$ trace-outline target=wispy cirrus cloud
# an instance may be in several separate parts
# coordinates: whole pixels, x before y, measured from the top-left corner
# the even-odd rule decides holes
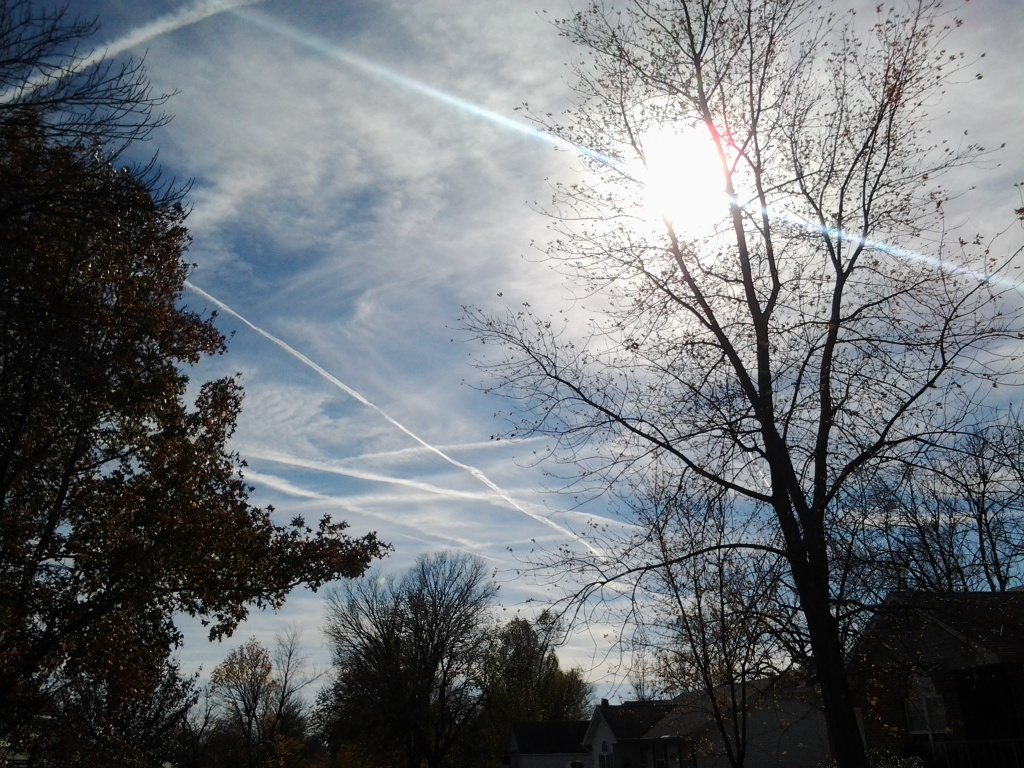
[[[516,307],[524,300],[542,314],[564,308],[567,296],[556,278],[531,258],[531,241],[546,243],[545,220],[533,212],[549,199],[548,177],[564,179],[578,159],[575,151],[559,151],[515,122],[515,106],[527,100],[537,112],[557,112],[569,103],[561,76],[572,46],[537,14],[569,12],[566,0],[343,0],[283,0],[221,16],[210,26],[195,25],[202,13],[219,14],[234,3],[181,3],[181,8],[108,44],[106,52],[150,47],[146,65],[158,91],[182,91],[170,104],[177,117],[157,138],[162,162],[180,178],[192,178],[193,282],[231,307],[245,308],[245,322],[223,308],[217,324],[234,335],[231,354],[213,361],[217,376],[241,369],[247,394],[234,447],[253,462],[245,477],[257,487],[256,498],[288,514],[345,516],[356,534],[374,528],[397,548],[381,568],[398,572],[420,554],[444,547],[468,549],[492,560],[503,583],[500,601],[512,611],[558,596],[557,573],[521,578],[523,563],[536,551],[573,541],[563,529],[624,525],[584,513],[603,511],[601,501],[578,510],[574,497],[542,496],[534,490],[551,482],[535,464],[544,444],[483,441],[515,407],[459,385],[474,374],[467,361],[471,348],[449,343],[461,304]],[[995,17],[978,40],[987,47],[998,29],[1004,44],[986,58],[990,72],[968,91],[969,115],[990,147],[1019,135],[1024,120],[992,120],[993,113],[1014,114],[1021,62],[1014,27],[1004,23],[1016,0],[995,0],[970,14]],[[319,601],[299,591],[279,616],[256,616],[239,634],[269,637],[284,620],[315,626]],[[142,21],[178,0],[87,0]],[[573,659],[608,653],[609,641],[603,630],[571,646]],[[996,210],[983,188],[957,201],[976,213]],[[529,516],[464,467],[476,468]],[[371,404],[409,430],[398,429]],[[226,649],[198,651],[219,658]],[[1019,206],[1015,193],[1002,202]]]
[[[243,323],[258,334],[286,352],[301,364],[315,371],[324,379],[363,405],[374,411],[390,424],[425,449],[457,468],[467,472],[490,490],[511,508],[554,530],[586,548],[596,555],[601,553],[583,537],[568,528],[562,526],[545,516],[535,513],[519,503],[478,468],[460,461],[423,439],[358,392],[303,354],[279,338],[253,323],[225,303],[189,282],[185,282],[188,288]]]

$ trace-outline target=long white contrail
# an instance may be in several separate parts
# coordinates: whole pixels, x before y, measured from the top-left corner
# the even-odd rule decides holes
[[[137,28],[75,60],[65,75],[72,75],[85,70],[107,59],[112,58],[142,45],[158,37],[198,23],[216,15],[260,3],[265,0],[199,0],[178,10],[160,17],[149,23]],[[51,82],[52,78],[47,76],[30,79],[25,83],[0,94],[0,104],[8,104],[19,97]]]
[[[300,457],[285,454],[255,450],[250,447],[241,449],[246,458],[348,477],[367,481],[394,485],[460,500],[487,500],[490,496],[484,492],[454,490],[415,480],[363,470],[348,463],[353,460],[365,461],[377,457],[386,458],[424,452],[424,448],[418,446],[386,452],[369,453],[331,464],[304,459]],[[562,511],[565,517],[575,517],[586,521],[587,525],[598,523],[605,526],[612,524],[622,528],[637,529],[642,526],[619,519],[612,520],[598,515],[577,510]],[[495,440],[477,443],[465,444],[455,447],[480,449],[494,447]],[[438,450],[446,452],[447,448],[433,446]],[[520,442],[541,439],[528,438]]]
[[[584,539],[570,530],[559,525],[547,517],[533,513],[519,504],[480,470],[457,460],[421,438],[362,395],[306,356],[282,340],[256,325],[223,302],[186,280],[185,286],[235,318],[316,372],[326,380],[362,404],[375,411],[388,422],[426,449],[451,465],[468,472],[514,509],[531,518],[582,544],[594,554],[601,555],[600,551],[596,549]]]
[[[76,69],[81,70],[93,65],[106,58],[113,57],[146,43],[155,38],[203,21],[218,14],[263,2],[263,0],[197,0],[197,2],[165,15],[126,34],[102,47],[95,50],[77,63]]]
[[[309,501],[326,503],[335,508],[339,507],[348,515],[358,515],[371,519],[376,519],[394,526],[395,522],[393,518],[352,504],[345,498],[337,496],[329,496],[299,487],[277,476],[246,470],[246,479],[254,481],[265,487],[270,488],[280,493],[304,499]],[[439,538],[448,543],[451,547],[468,552],[476,553],[485,559],[497,561],[495,557],[484,554],[483,550],[493,546],[493,543],[472,541],[461,537],[443,534],[434,534]],[[388,531],[388,538],[392,539],[396,536],[426,544],[437,544],[414,535],[406,529],[416,530],[413,526],[403,523],[403,529],[396,530],[393,528]]]
[[[386,475],[355,468],[306,460],[299,457],[250,449],[242,450],[246,458],[329,474],[337,475],[377,483],[394,485],[435,495],[440,495],[448,498],[473,501],[486,500],[489,496],[486,491],[463,491],[449,489],[429,483]]]

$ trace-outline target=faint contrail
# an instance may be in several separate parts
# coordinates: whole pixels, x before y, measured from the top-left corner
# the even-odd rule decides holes
[[[478,104],[399,73],[355,54],[339,46],[280,21],[267,14],[249,10],[239,10],[234,14],[250,23],[287,38],[338,62],[357,68],[378,78],[389,81],[507,129],[610,165],[620,165],[618,161],[529,124],[488,109]]]
[[[197,0],[197,2],[166,15],[140,27],[103,46],[98,47],[83,57],[75,60],[62,76],[73,75],[97,64],[106,59],[114,57],[156,38],[202,21],[218,14],[263,2],[263,0]],[[52,82],[54,78],[49,75],[30,79],[22,85],[8,90],[0,95],[0,104],[7,104],[24,94]]]
[[[581,537],[570,530],[541,515],[531,512],[519,504],[480,470],[455,459],[421,438],[366,398],[306,356],[283,341],[250,321],[226,304],[190,282],[186,281],[185,286],[235,318],[319,374],[326,380],[359,402],[375,411],[388,422],[425,448],[453,466],[468,472],[496,494],[510,506],[525,515],[573,539],[587,547],[591,552],[597,555],[602,554]]]

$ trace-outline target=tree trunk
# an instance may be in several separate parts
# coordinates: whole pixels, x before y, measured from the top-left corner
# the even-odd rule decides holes
[[[840,768],[868,768],[866,752],[855,711],[852,693],[846,671],[839,630],[830,609],[827,578],[812,573],[812,568],[805,563],[793,563],[792,568],[795,582],[805,617],[814,661],[814,671],[820,686],[831,755]]]

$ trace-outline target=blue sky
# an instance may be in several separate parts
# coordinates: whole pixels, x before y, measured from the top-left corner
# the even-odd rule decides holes
[[[147,25],[164,18],[163,33],[128,48],[128,54],[143,54],[156,90],[178,92],[167,108],[177,117],[152,139],[166,173],[193,181],[190,260],[196,263],[186,301],[196,309],[220,309],[220,329],[233,334],[229,354],[201,366],[195,379],[239,371],[247,394],[234,445],[246,461],[258,504],[274,504],[283,517],[331,514],[348,519],[355,533],[374,529],[396,549],[383,568],[400,571],[419,554],[449,547],[479,554],[496,568],[503,608],[534,614],[533,603],[556,594],[552,587],[514,579],[517,553],[565,543],[588,522],[571,498],[540,492],[548,482],[535,460],[545,444],[493,442],[509,404],[466,385],[481,378],[471,364],[473,348],[456,332],[462,304],[494,309],[528,301],[541,312],[563,306],[567,293],[530,243],[547,241],[546,222],[529,203],[549,199],[549,177],[568,178],[578,163],[530,130],[513,109],[526,100],[537,112],[559,111],[569,103],[566,61],[573,52],[546,19],[567,14],[567,0],[268,0],[230,11],[228,1],[144,0],[73,0],[73,10],[102,20],[95,44],[121,44]],[[952,214],[981,232],[1006,227],[1021,199],[1011,184],[1024,178],[1023,20],[1017,0],[979,0],[963,7],[958,46],[985,57],[977,67],[986,77],[956,92],[942,125],[989,146],[1008,145],[985,172],[964,170],[958,184],[979,187],[959,200]],[[321,597],[298,592],[280,614],[255,616],[226,643],[212,647],[191,630],[182,656],[187,666],[211,666],[252,633],[264,639],[295,623],[320,660]],[[562,655],[604,675],[609,642],[600,628],[576,635]],[[206,18],[174,30],[191,10]],[[598,500],[583,511],[601,515],[606,507]]]

